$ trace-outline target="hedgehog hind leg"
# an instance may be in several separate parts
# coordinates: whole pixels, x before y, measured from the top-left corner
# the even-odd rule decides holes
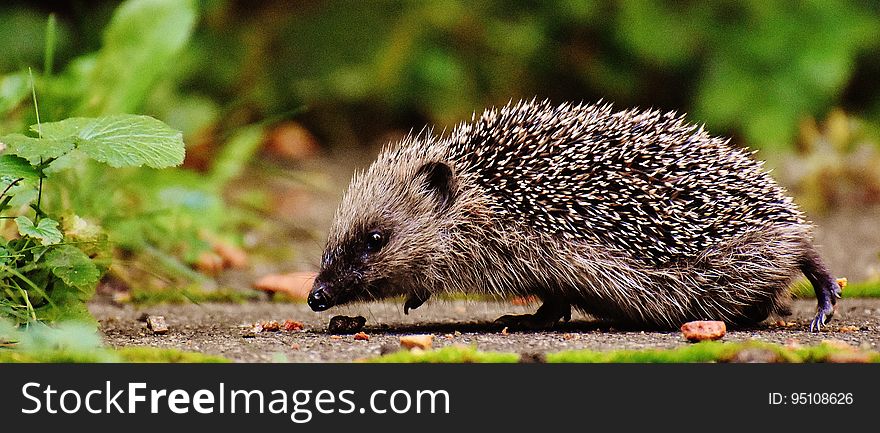
[[[771,294],[763,301],[752,304],[742,309],[736,317],[729,319],[732,326],[746,328],[757,327],[762,322],[771,316],[780,317],[790,316],[792,312],[790,308],[787,304],[788,296],[784,296],[780,293],[775,294]]]
[[[551,299],[545,299],[543,303],[534,314],[514,315],[508,315],[502,316],[495,320],[496,324],[519,330],[542,330],[551,328],[561,319],[568,321],[571,319],[571,306],[568,302],[558,299]]]
[[[834,314],[834,307],[836,300],[842,296],[842,292],[840,287],[835,278],[833,278],[816,251],[810,246],[800,261],[800,269],[810,282],[814,289],[817,300],[817,313],[810,325],[810,330],[814,332],[820,331],[822,326],[827,324],[831,319]]]

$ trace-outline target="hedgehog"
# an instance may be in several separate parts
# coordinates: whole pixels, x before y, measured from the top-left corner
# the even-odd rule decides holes
[[[384,148],[369,168],[354,175],[336,213],[307,304],[316,312],[349,302],[401,297],[406,315],[433,295],[464,292],[501,297],[535,297],[543,303],[534,314],[501,316],[496,322],[514,329],[549,329],[561,320],[570,320],[572,308],[596,318],[635,327],[673,329],[691,320],[720,320],[735,326],[753,326],[772,316],[788,316],[789,286],[803,273],[813,286],[819,306],[809,328],[816,332],[830,320],[841,291],[812,244],[812,225],[751,152],[712,135],[675,112],[633,109],[616,112],[610,103],[578,104],[531,100],[489,109],[437,136],[429,128]]]

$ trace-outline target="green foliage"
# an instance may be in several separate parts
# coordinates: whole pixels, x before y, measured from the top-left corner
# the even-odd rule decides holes
[[[0,137],[0,142],[6,145],[5,153],[26,159],[33,165],[39,165],[42,161],[58,159],[74,150],[80,151],[88,157],[115,167],[137,167],[145,165],[155,168],[162,168],[182,164],[184,156],[184,149],[181,132],[172,129],[162,122],[148,116],[134,115],[115,115],[96,118],[72,118],[56,122],[32,125],[30,130],[41,135],[38,139],[15,133]]]
[[[843,290],[843,298],[880,298],[880,281],[866,281],[862,282],[848,283]],[[797,298],[802,298],[809,299],[815,297],[815,293],[811,284],[805,280],[801,280],[792,286],[791,291],[792,295]]]
[[[0,136],[3,154],[0,158],[0,179],[4,188],[0,194],[0,212],[8,209],[14,196],[23,196],[35,213],[34,219],[21,214],[14,219],[20,239],[0,239],[0,316],[9,316],[19,324],[34,321],[91,320],[84,303],[92,296],[101,276],[106,270],[106,235],[80,218],[71,215],[67,236],[59,227],[59,222],[47,216],[42,203],[44,179],[51,179],[70,165],[60,163],[75,152],[81,156],[116,167],[138,167],[142,165],[159,168],[177,165],[183,162],[184,148],[181,133],[148,116],[115,115],[95,118],[73,118],[45,124],[39,122],[30,128],[39,137],[30,137],[20,134]],[[36,196],[22,193],[28,188],[36,190]]]
[[[863,114],[880,112],[876,86],[854,81],[860,65],[876,66],[880,27],[876,8],[849,1],[772,2],[749,0],[718,2],[672,2],[656,0],[584,1],[559,0],[540,2],[379,2],[324,1],[304,13],[293,12],[259,27],[237,26],[238,42],[229,36],[230,26],[204,27],[205,39],[226,35],[223,44],[198,47],[207,50],[253,50],[239,66],[249,83],[231,82],[235,86],[246,86],[261,97],[253,102],[269,113],[279,109],[285,101],[298,100],[329,109],[329,114],[313,113],[335,127],[321,131],[342,141],[350,138],[337,125],[341,123],[358,126],[365,107],[382,116],[370,116],[371,125],[412,128],[414,120],[449,126],[485,106],[533,96],[570,100],[609,100],[620,106],[639,106],[688,111],[694,122],[706,122],[711,131],[744,137],[746,144],[773,150],[791,147],[800,118],[821,115],[834,105],[850,103],[854,85],[867,92]],[[229,3],[217,2],[211,12],[219,15],[236,13]],[[253,10],[253,15],[276,13],[269,7]],[[194,76],[217,72],[204,68]]]
[[[89,363],[123,362],[168,363],[211,363],[230,362],[223,357],[170,349],[164,349],[145,347],[132,347],[120,349],[104,348],[94,327],[77,322],[63,322],[51,327],[38,323],[30,324],[26,329],[18,328],[0,317],[0,363],[16,362]]]
[[[70,245],[62,245],[57,248],[53,248],[46,253],[45,258],[46,265],[55,276],[59,278],[67,285],[81,289],[86,288],[93,287],[97,284],[101,274],[98,268],[85,253],[78,248]]]
[[[28,161],[28,166],[40,164],[41,159],[54,159],[66,154],[75,148],[75,144],[72,138],[68,140],[59,140],[47,138],[37,138],[29,137],[18,133],[0,136],[0,142],[6,146],[6,153],[18,156]]]
[[[166,72],[169,66],[189,40],[196,21],[196,11],[195,2],[191,0],[130,0],[122,4],[115,12],[104,34],[102,50],[98,53],[83,84],[90,97],[84,98],[79,110],[81,113],[103,115],[140,111],[150,92]]]
[[[43,152],[32,152],[30,160],[34,162],[33,157],[47,159],[59,157],[75,148],[94,160],[105,163],[113,167],[138,167],[144,165],[155,168],[163,168],[182,164],[184,157],[184,148],[181,133],[171,128],[162,122],[148,116],[130,115],[114,115],[97,118],[72,118],[61,121],[30,126],[32,131],[39,132],[47,143],[36,143]],[[9,152],[15,154],[17,149],[14,144]]]
[[[0,209],[32,205],[42,198],[41,207],[59,213],[75,213],[105,229],[118,254],[127,256],[124,265],[114,268],[118,278],[129,284],[207,283],[207,279],[186,266],[209,247],[200,233],[219,233],[235,213],[224,210],[221,187],[230,177],[205,176],[189,171],[151,169],[178,166],[184,159],[183,137],[177,125],[186,126],[188,134],[194,134],[217,117],[216,104],[202,97],[182,100],[168,81],[177,79],[182,53],[189,43],[198,17],[198,2],[187,0],[128,0],[112,11],[106,28],[87,26],[101,32],[94,40],[100,49],[74,57],[56,48],[69,46],[64,18],[51,18],[46,28],[44,71],[34,79],[40,98],[40,115],[54,122],[35,122],[27,108],[27,74],[16,72],[0,77],[0,114],[10,114],[0,124],[0,130],[21,131],[30,123],[29,135],[14,133],[0,136],[0,167],[11,176],[0,175],[0,188],[15,182]],[[220,172],[237,174],[261,141],[261,128],[243,145],[234,143]],[[165,114],[176,127],[172,128],[153,117],[122,114],[137,111]],[[51,187],[34,194],[30,193],[46,175],[52,179]],[[58,52],[68,60],[56,67],[51,57]],[[122,169],[108,171],[103,164]],[[149,270],[137,275],[136,269]],[[154,100],[164,105],[156,108]]]
[[[35,185],[39,178],[39,173],[26,159],[11,155],[0,155],[0,193],[8,188],[10,189],[14,186]],[[4,210],[3,206],[0,206],[0,213]],[[0,194],[1,199],[3,194]]]
[[[15,222],[18,227],[18,231],[21,236],[34,238],[38,240],[40,244],[47,246],[60,243],[63,237],[62,233],[58,229],[58,222],[48,218],[42,218],[36,226],[32,220],[24,216],[15,217]]]
[[[227,289],[205,290],[197,287],[175,290],[154,290],[132,289],[131,294],[131,302],[140,305],[170,304],[193,303],[197,304],[208,302],[233,303],[242,303],[259,299],[260,293],[252,291],[244,291],[232,289]]]
[[[876,115],[880,110],[870,73],[877,70],[880,26],[876,9],[862,2],[845,1],[773,2],[742,0],[709,3],[650,0],[567,0],[464,3],[452,0],[422,2],[321,0],[308,8],[284,8],[270,1],[241,8],[231,1],[130,0],[121,4],[107,21],[105,7],[85,7],[78,17],[64,16],[48,25],[24,7],[0,14],[7,23],[0,35],[20,44],[0,44],[0,70],[12,71],[23,64],[39,64],[40,48],[27,43],[45,38],[44,75],[51,74],[53,52],[66,55],[63,71],[40,84],[50,119],[149,111],[190,135],[209,127],[242,126],[241,118],[269,118],[306,103],[312,108],[315,123],[333,140],[370,139],[362,134],[383,134],[387,128],[410,128],[421,122],[447,125],[487,105],[535,95],[560,99],[610,100],[621,106],[635,105],[689,111],[693,121],[706,122],[711,131],[744,137],[749,145],[780,150],[792,145],[800,118],[821,115],[835,105],[853,105],[861,115]],[[26,98],[26,77],[14,71],[0,79],[0,114],[12,109]],[[76,45],[80,39],[102,47],[95,53]],[[69,38],[71,26],[83,33]],[[79,57],[64,52],[74,46]],[[362,125],[365,111],[372,121]],[[105,29],[93,22],[108,22]]]

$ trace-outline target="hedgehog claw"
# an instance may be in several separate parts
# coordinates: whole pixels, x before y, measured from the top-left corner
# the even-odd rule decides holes
[[[552,320],[540,317],[535,314],[524,314],[522,315],[505,315],[500,317],[493,322],[495,323],[514,330],[543,330],[552,328],[559,319]]]
[[[820,332],[822,327],[828,324],[834,315],[834,306],[839,298],[841,298],[842,292],[840,285],[835,280],[828,280],[825,284],[821,285],[816,292],[818,303],[817,314],[811,322],[810,327],[810,332]]]
[[[830,321],[834,314],[833,306],[829,304],[819,308],[819,310],[814,318],[810,324],[810,332],[820,332],[823,325],[827,325]]]
[[[418,308],[430,297],[430,293],[421,293],[417,294],[413,293],[409,295],[404,304],[404,314],[408,315],[410,309],[414,310]]]
[[[571,307],[568,303],[546,302],[533,314],[515,315],[508,315],[502,316],[495,320],[495,323],[514,329],[535,330],[551,329],[561,318],[567,322],[571,319]]]

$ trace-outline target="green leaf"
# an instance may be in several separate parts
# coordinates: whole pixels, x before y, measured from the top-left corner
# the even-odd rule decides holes
[[[63,236],[58,228],[58,222],[48,218],[44,218],[35,226],[33,222],[28,218],[24,216],[20,216],[15,219],[20,235],[39,239],[42,245],[53,245],[61,242]]]
[[[51,249],[45,256],[45,262],[53,274],[69,285],[78,288],[89,288],[94,286],[98,281],[101,275],[99,270],[89,257],[79,249],[71,245],[60,245]]]
[[[27,74],[19,72],[0,77],[0,114],[6,114],[15,108],[30,95]]]
[[[5,153],[19,156],[26,159],[33,165],[40,164],[41,160],[59,157],[71,151],[74,147],[72,140],[63,140],[27,137],[26,135],[16,133],[3,136],[0,136],[0,143],[6,146]]]
[[[39,179],[39,173],[27,160],[18,156],[8,155],[0,155],[0,192],[13,182],[22,178],[24,183],[36,183]]]
[[[182,134],[160,121],[149,116],[124,114],[94,118],[71,118],[56,122],[41,124],[43,138],[62,141],[72,140],[77,148],[91,158],[115,167],[146,165],[155,168],[162,168],[182,164],[185,151]],[[36,132],[38,126],[34,125],[30,128]]]
[[[97,57],[94,71],[89,78],[88,86],[90,94],[78,112],[91,115],[113,114],[139,111],[159,80],[169,74],[172,69],[168,67],[175,59],[190,39],[197,17],[196,2],[191,0],[130,0],[123,3],[116,9],[104,35],[102,48]]]

